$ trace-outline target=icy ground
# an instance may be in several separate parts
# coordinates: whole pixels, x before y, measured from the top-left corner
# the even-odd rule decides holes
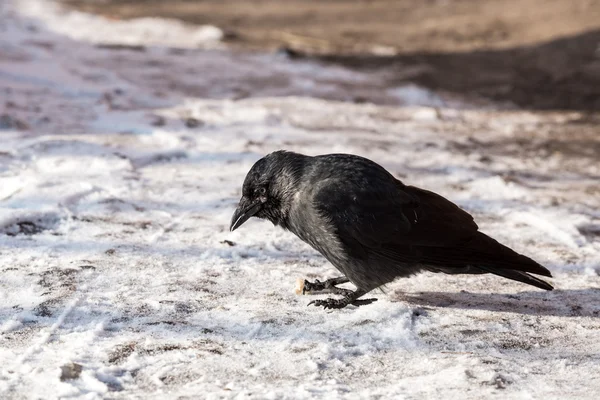
[[[80,14],[62,14],[45,1],[3,2],[0,12],[0,398],[313,398],[590,398],[600,397],[600,172],[597,118],[580,114],[479,110],[417,87],[382,89],[377,77],[271,54],[233,54],[217,47],[215,28],[197,36],[203,50],[189,48],[189,29],[167,20],[156,24],[155,36],[143,32],[148,21],[114,22]],[[451,276],[426,274],[392,283],[373,305],[330,312],[306,306],[311,298],[293,293],[297,277],[328,278],[338,274],[324,259],[292,235],[259,221],[251,221],[232,234],[227,229],[246,172],[257,158],[280,147],[305,153],[350,152],[373,158],[408,183],[435,190],[473,212],[482,230],[544,264],[554,273],[556,290],[550,293],[493,276]],[[362,98],[387,106],[334,101]],[[105,36],[113,28],[124,34]]]

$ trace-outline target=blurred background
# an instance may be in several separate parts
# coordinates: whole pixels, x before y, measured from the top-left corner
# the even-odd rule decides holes
[[[95,13],[114,19],[149,17],[175,18],[189,23],[216,26],[224,32],[223,41],[236,49],[280,51],[295,57],[309,57],[363,71],[384,71],[390,87],[407,80],[431,89],[515,104],[522,108],[600,110],[600,0],[338,0],[325,2],[317,0],[229,0],[225,1],[215,0],[63,0],[64,4],[79,10]]]

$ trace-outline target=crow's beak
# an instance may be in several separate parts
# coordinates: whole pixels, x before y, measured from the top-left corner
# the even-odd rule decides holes
[[[246,198],[242,197],[238,206],[234,213],[232,218],[230,227],[230,231],[234,231],[251,217],[257,213],[261,208],[263,203],[259,201],[258,202],[250,203]]]

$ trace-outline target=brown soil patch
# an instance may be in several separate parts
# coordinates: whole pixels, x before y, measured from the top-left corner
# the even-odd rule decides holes
[[[192,23],[217,25],[228,33],[227,40],[235,47],[255,49],[289,49],[290,53],[318,57],[327,61],[361,69],[383,69],[390,72],[390,84],[411,81],[434,89],[510,102],[525,108],[600,110],[600,0],[374,0],[368,1],[340,0],[323,2],[318,0],[257,0],[204,1],[184,0],[163,1],[157,0],[63,0],[63,2],[79,9],[115,18],[130,18],[148,16],[176,18]]]

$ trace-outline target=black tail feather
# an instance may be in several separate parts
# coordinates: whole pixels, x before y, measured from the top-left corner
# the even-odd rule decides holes
[[[487,272],[510,279],[532,285],[539,288],[546,290],[553,290],[553,286],[548,283],[529,274],[525,272],[515,270],[484,266],[479,265],[478,268]]]
[[[486,268],[492,268],[500,270],[520,272],[526,272],[549,277],[552,277],[551,272],[540,264],[528,257],[518,253],[481,232],[478,232],[478,235],[469,244],[468,248],[472,252],[473,264],[477,266],[486,265]]]
[[[450,274],[464,273],[471,274],[490,273],[510,279],[532,285],[545,290],[553,290],[552,286],[548,283],[529,274],[531,273],[548,277],[552,276],[550,271],[535,261],[509,248],[479,231],[473,238],[459,246],[447,248],[442,247],[436,248],[428,248],[422,259],[427,269],[433,272],[442,272]]]

